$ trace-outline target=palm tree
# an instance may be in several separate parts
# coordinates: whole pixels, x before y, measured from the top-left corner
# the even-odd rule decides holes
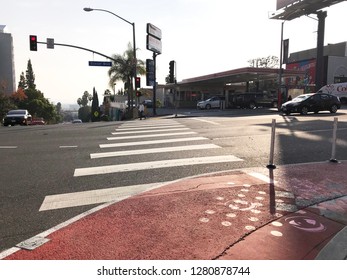
[[[129,42],[128,48],[123,55],[117,54],[113,55],[113,66],[109,69],[108,74],[110,78],[109,84],[112,88],[117,81],[122,81],[125,85],[125,89],[132,89],[133,84],[132,79],[134,71],[134,54],[132,45]],[[143,75],[146,73],[144,60],[137,59],[136,71],[138,75]]]

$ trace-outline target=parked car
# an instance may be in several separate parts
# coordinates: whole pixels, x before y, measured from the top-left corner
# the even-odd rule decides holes
[[[82,123],[82,120],[80,119],[75,119],[71,122],[74,124],[77,124]]]
[[[144,106],[148,108],[152,108],[153,106],[153,101],[151,100],[144,100]]]
[[[300,95],[290,101],[284,103],[281,107],[282,112],[288,115],[292,113],[299,113],[305,115],[309,112],[317,113],[320,111],[329,111],[332,113],[336,113],[339,108],[341,107],[341,103],[338,97],[327,94],[316,93],[312,94],[306,94]]]
[[[28,111],[29,110],[21,109],[17,109],[15,110],[10,110],[4,118],[3,120],[3,124],[4,126],[20,124],[18,125],[28,125],[31,123],[32,117]]]
[[[225,98],[220,96],[215,96],[206,100],[198,102],[197,105],[197,109],[203,109],[220,108],[221,106],[221,102],[225,100]]]
[[[266,93],[256,92],[254,93],[242,93],[234,95],[231,100],[231,107],[238,108],[247,108],[254,109],[258,107],[272,107],[277,108],[278,101],[277,100],[277,96],[274,95],[270,93]]]
[[[43,118],[33,118],[31,122],[31,125],[45,125],[45,122]]]

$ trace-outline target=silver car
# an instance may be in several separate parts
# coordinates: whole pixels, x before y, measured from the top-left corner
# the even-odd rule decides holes
[[[204,109],[219,108],[221,107],[221,103],[223,99],[223,98],[218,96],[214,96],[204,101],[201,101],[197,103],[197,109]]]

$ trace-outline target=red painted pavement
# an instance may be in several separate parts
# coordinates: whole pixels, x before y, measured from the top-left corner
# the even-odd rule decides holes
[[[322,247],[339,231],[347,224],[347,199],[347,162],[337,164],[327,163],[284,166],[279,167],[272,172],[264,168],[229,172],[187,179],[141,194],[111,205],[47,236],[50,241],[32,251],[21,250],[8,256],[6,259],[90,259],[94,260],[101,259],[239,259],[314,259]],[[249,174],[254,171],[275,178],[275,184],[270,184]],[[316,205],[324,197],[328,197],[327,202]]]

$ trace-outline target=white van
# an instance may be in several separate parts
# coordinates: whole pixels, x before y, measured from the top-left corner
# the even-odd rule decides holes
[[[322,87],[318,92],[318,93],[322,93],[331,94],[340,98],[341,103],[347,104],[347,83],[337,83],[335,84],[329,84]]]

